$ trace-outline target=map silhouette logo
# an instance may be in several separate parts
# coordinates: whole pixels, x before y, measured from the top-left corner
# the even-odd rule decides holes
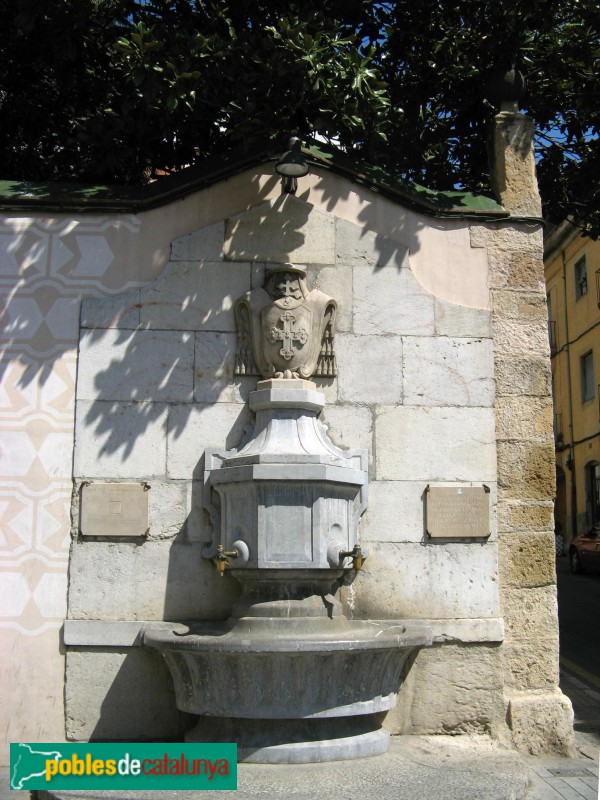
[[[38,749],[34,749],[34,746],[24,743],[21,743],[11,746],[11,762],[13,762],[10,777],[10,789],[15,790],[27,790],[26,782],[34,778],[45,777],[46,771],[46,763],[49,759],[57,761],[63,757],[61,752],[55,750],[51,751]],[[16,755],[12,748],[16,748]]]

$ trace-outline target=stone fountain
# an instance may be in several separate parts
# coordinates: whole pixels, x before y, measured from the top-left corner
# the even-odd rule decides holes
[[[237,741],[239,761],[288,763],[355,758],[387,751],[389,734],[381,727],[383,716],[395,703],[406,658],[416,648],[431,644],[432,629],[418,621],[348,620],[334,592],[358,572],[367,554],[359,545],[358,522],[367,505],[367,450],[340,451],[330,440],[318,417],[326,402],[310,378],[335,376],[334,329],[337,303],[322,292],[308,289],[304,268],[286,263],[268,269],[264,286],[245,294],[236,304],[238,343],[236,374],[262,376],[248,403],[256,416],[254,428],[238,448],[230,451],[212,449],[205,452],[205,504],[214,525],[214,538],[203,554],[213,560],[220,574],[229,573],[241,584],[242,593],[227,621],[183,624],[145,630],[144,645],[159,649],[171,670],[179,709],[200,716],[197,726],[187,734],[186,741]]]

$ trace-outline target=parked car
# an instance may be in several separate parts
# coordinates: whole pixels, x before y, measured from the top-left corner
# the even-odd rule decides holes
[[[600,570],[600,532],[598,528],[593,528],[592,530],[575,538],[571,543],[569,547],[569,559],[571,572],[575,574],[579,574],[587,570],[591,571]]]

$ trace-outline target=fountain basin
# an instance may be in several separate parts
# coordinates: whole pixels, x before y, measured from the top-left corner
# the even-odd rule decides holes
[[[201,716],[198,726],[186,736],[186,741],[238,741],[238,760],[291,763],[361,757],[387,751],[389,734],[381,728],[382,715],[394,706],[401,685],[403,665],[413,649],[431,644],[432,628],[418,621],[382,621],[316,618],[244,618],[218,623],[173,624],[171,628],[146,629],[143,643],[162,652],[173,678],[178,709]]]

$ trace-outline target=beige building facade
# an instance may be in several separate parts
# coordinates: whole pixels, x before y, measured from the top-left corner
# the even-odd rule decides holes
[[[600,242],[581,235],[579,229],[565,221],[546,238],[544,256],[551,356],[557,486],[555,510],[555,529],[567,546],[572,539],[600,522]]]

